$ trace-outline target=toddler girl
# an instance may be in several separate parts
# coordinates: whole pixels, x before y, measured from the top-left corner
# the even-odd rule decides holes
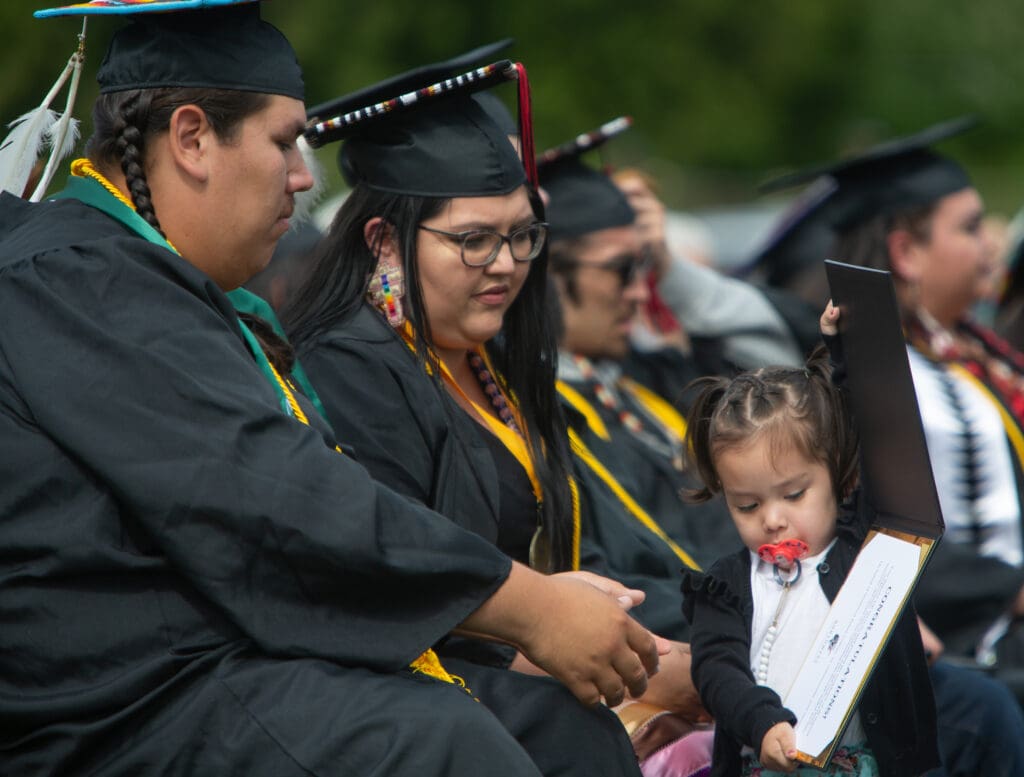
[[[693,677],[705,705],[716,721],[712,775],[822,774],[796,762],[795,716],[781,704],[873,521],[870,509],[854,490],[857,478],[857,441],[842,392],[832,383],[828,362],[821,351],[803,369],[766,368],[731,379],[707,378],[697,382],[700,392],[689,414],[687,450],[705,487],[693,496],[700,501],[722,494],[745,548],[720,560],[705,574],[689,572],[684,579],[684,612],[692,625]],[[938,764],[934,703],[921,641],[912,605],[900,617],[826,773],[912,777]],[[838,315],[830,305],[822,320],[824,333],[832,333]]]

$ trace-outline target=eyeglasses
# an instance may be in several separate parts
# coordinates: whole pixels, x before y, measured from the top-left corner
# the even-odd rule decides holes
[[[635,283],[638,277],[642,277],[650,268],[652,263],[650,255],[646,252],[640,254],[625,254],[615,257],[604,262],[596,263],[586,262],[574,259],[564,260],[559,263],[564,266],[593,268],[610,272],[617,274],[622,288],[626,288]]]
[[[543,248],[547,234],[548,224],[543,222],[536,222],[505,235],[487,228],[454,233],[419,225],[420,229],[443,236],[460,245],[461,259],[464,264],[471,267],[481,267],[489,265],[495,261],[504,243],[508,243],[512,258],[519,262],[527,262],[536,258]]]

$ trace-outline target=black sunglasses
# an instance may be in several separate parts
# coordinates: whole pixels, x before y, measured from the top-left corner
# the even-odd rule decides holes
[[[622,288],[626,288],[634,283],[636,279],[646,273],[651,268],[651,257],[646,251],[639,254],[624,254],[599,263],[591,263],[573,259],[561,262],[562,265],[574,267],[586,267],[611,272],[618,275]]]

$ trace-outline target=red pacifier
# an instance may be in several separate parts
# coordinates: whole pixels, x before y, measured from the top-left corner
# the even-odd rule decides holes
[[[797,539],[786,539],[774,544],[767,543],[760,546],[758,550],[758,557],[766,563],[774,565],[788,571],[806,555],[809,549],[807,543]]]

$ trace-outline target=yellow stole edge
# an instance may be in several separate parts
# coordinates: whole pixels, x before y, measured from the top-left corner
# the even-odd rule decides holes
[[[572,450],[612,491],[631,515],[666,544],[687,567],[699,571],[701,568],[692,557],[668,536],[652,516],[644,510],[611,473],[587,447],[575,430],[570,429],[569,433]]]

